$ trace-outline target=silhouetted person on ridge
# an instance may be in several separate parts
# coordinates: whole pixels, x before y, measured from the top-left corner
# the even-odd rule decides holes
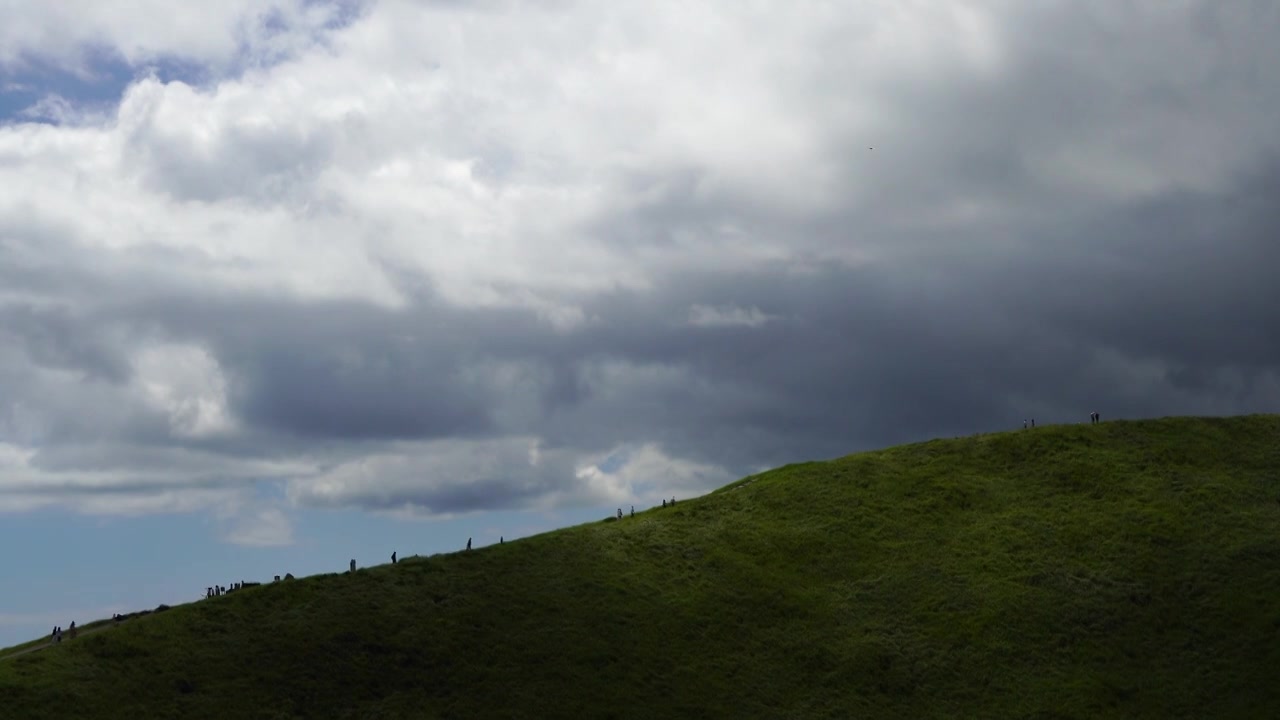
[[[1026,429],[1028,428],[1028,420],[1024,419],[1024,421],[1023,428]]]
[[[469,537],[466,546],[466,550],[471,550],[472,544],[472,539],[470,538]]]
[[[1030,423],[1031,428],[1035,428],[1035,419],[1033,418],[1031,418]]]
[[[392,564],[396,564],[397,562],[397,552],[393,551],[391,558]]]
[[[501,535],[500,537],[500,544],[502,544],[504,543],[504,539]]]
[[[635,513],[634,506],[633,504],[630,508],[630,515],[633,519]]]

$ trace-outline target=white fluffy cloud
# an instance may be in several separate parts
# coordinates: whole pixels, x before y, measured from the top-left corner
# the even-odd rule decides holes
[[[637,447],[623,446],[589,460],[577,469],[575,476],[603,499],[624,503],[640,501],[654,505],[668,497],[697,495],[706,490],[729,482],[732,478],[724,468],[713,465],[669,456],[657,443],[645,443]]]
[[[971,10],[939,23],[933,13],[886,10],[848,15],[815,5],[778,12],[737,5],[691,9],[684,5],[474,8],[383,1],[363,19],[295,58],[203,89],[144,77],[127,90],[113,119],[86,127],[9,127],[0,141],[0,155],[16,159],[9,173],[39,180],[8,202],[41,216],[72,220],[79,241],[117,249],[151,247],[186,251],[187,269],[203,280],[259,289],[273,282],[297,294],[366,297],[394,305],[398,297],[377,271],[381,261],[425,271],[452,301],[489,304],[552,304],[562,291],[650,286],[654,275],[678,267],[758,264],[788,257],[796,238],[769,237],[728,224],[717,233],[687,230],[621,247],[601,243],[591,228],[603,216],[639,209],[678,193],[708,203],[736,197],[785,214],[811,213],[855,197],[873,168],[852,178],[838,148],[850,134],[885,140],[895,112],[881,87],[888,78],[956,64],[982,69],[998,61],[990,16]],[[228,4],[224,18],[189,23],[228,43],[247,10]],[[839,73],[844,102],[823,97],[828,76]],[[194,43],[190,50],[197,59],[215,50]],[[99,28],[95,12],[75,27]]]
[[[274,547],[291,545],[293,541],[293,524],[284,508],[271,504],[246,498],[238,498],[218,508],[217,516],[224,528],[223,539],[232,544],[256,547]]]
[[[498,508],[543,508],[587,502],[613,502],[617,497],[616,488],[596,483],[578,473],[578,483],[565,482],[574,477],[575,453],[559,449],[544,449],[537,437],[511,437],[492,440],[446,440],[422,443],[399,443],[383,451],[341,463],[323,473],[289,482],[288,499],[303,505],[326,507],[354,506],[409,515],[438,515]]]
[[[404,515],[443,515],[487,509],[546,509],[565,505],[653,503],[676,494],[687,497],[731,480],[724,468],[670,456],[656,443],[617,446],[606,452],[585,455],[571,451],[544,448],[538,438],[506,438],[498,440],[470,441],[449,440],[430,443],[402,443],[377,454],[354,459],[310,477],[293,480],[288,485],[288,499],[301,505],[327,507],[353,506]]]
[[[202,88],[144,77],[128,89],[114,117],[87,127],[6,127],[0,134],[5,186],[27,189],[7,197],[8,208],[67,223],[79,242],[113,248],[162,248],[184,253],[164,269],[235,288],[280,289],[311,297],[362,297],[393,306],[402,299],[380,269],[388,263],[425,272],[453,302],[544,306],[564,314],[563,293],[611,287],[647,287],[671,269],[744,267],[794,259],[799,250],[848,260],[876,234],[834,248],[725,221],[716,226],[672,227],[625,244],[600,242],[598,221],[680,196],[690,203],[746,202],[785,218],[865,211],[869,232],[888,223],[914,227],[931,217],[945,224],[1002,213],[998,198],[948,189],[948,200],[908,190],[923,172],[965,160],[975,117],[963,117],[948,131],[922,102],[947,98],[946,81],[970,91],[1019,81],[1020,24],[1072,19],[1058,8],[1038,16],[1008,3],[873,3],[856,11],[828,4],[754,5],[485,5],[470,7],[389,0],[290,59]],[[1131,81],[1115,108],[1064,108],[1060,121],[1091,121],[1043,140],[1039,126],[1015,127],[1028,171],[1060,191],[1117,198],[1221,181],[1246,162],[1245,149],[1274,143],[1254,107],[1270,103],[1229,84],[1189,107],[1124,102],[1126,95],[1164,92],[1175,102],[1194,58],[1213,57],[1180,10],[1146,15],[1090,8],[1093,19],[1114,28],[1126,68],[1088,62],[1072,69],[1081,84]],[[338,11],[321,4],[279,10],[226,2],[215,11],[117,13],[86,6],[69,25],[71,48],[97,38],[133,58],[147,48],[204,58],[230,52],[241,29],[271,14],[283,28],[308,27]],[[1143,50],[1141,19],[1163,18],[1164,42],[1187,49],[1188,59]],[[1067,63],[1066,40],[1046,45],[1041,63]],[[33,13],[23,23],[54,27],[51,18]],[[198,27],[203,42],[186,39]]]
[[[186,437],[204,437],[227,433],[234,429],[234,421],[227,408],[226,381],[213,357],[204,349],[192,346],[159,346],[146,348],[135,359],[135,380],[148,403],[168,417],[171,433]]]

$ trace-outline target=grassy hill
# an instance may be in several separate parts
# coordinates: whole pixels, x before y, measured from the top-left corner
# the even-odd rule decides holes
[[[494,547],[265,586],[152,614],[47,650],[0,661],[0,716],[7,718],[580,717],[987,717],[1273,717],[1280,700],[1280,416],[1185,418],[1054,427],[923,443],[775,469],[703,496],[625,519],[574,527]]]

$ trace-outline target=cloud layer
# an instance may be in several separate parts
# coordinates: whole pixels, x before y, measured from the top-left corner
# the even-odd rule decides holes
[[[1265,36],[1280,14],[1273,2],[1114,3],[906,2],[754,4],[423,3],[386,1],[374,4],[228,3],[193,14],[82,12],[68,19],[41,5],[2,7],[0,70],[18,79],[35,63],[87,73],[104,53],[136,73],[110,110],[58,96],[0,129],[0,511],[60,504],[87,512],[155,512],[212,508],[234,543],[288,543],[287,507],[353,507],[427,515],[580,504],[624,504],[701,491],[763,467],[908,440],[1087,417],[1268,411],[1280,405],[1279,285],[1279,84],[1263,68],[1280,67],[1280,50]],[[157,75],[155,63],[205,68],[200,83]],[[264,491],[286,504],[254,505]]]

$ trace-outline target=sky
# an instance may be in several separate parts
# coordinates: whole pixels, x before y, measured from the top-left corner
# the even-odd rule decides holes
[[[43,635],[56,625],[197,599],[209,585],[343,570],[352,557],[361,565],[488,544],[696,495],[769,467],[913,441],[1089,419],[1275,412],[1280,406],[1280,60],[1280,5],[1271,0],[952,0],[600,2],[229,0],[207,3],[0,0],[0,635],[0,647]]]

